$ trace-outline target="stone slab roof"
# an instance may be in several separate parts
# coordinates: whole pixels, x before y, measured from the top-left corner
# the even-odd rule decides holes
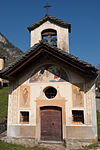
[[[91,77],[95,78],[97,76],[97,72],[98,70],[93,66],[75,56],[72,55],[54,46],[49,44],[49,43],[42,40],[41,42],[40,40],[40,42],[36,44],[28,50],[14,62],[7,67],[0,71],[0,77],[5,79],[9,79],[8,75],[12,72],[17,68],[22,65],[23,68],[23,65],[21,64],[25,64],[25,62],[31,58],[29,57],[32,57],[38,54],[39,50],[41,54],[42,50],[43,51],[47,53],[51,53],[51,55],[56,55],[54,56],[60,58],[66,62],[66,64],[68,63],[69,65],[69,63],[73,66],[75,67],[73,68],[78,68],[80,72],[81,71],[84,71],[82,72],[88,75],[88,77],[93,78]],[[34,59],[33,57],[32,59]]]
[[[46,16],[40,19],[40,20],[33,24],[28,27],[28,30],[31,31],[38,27],[42,24],[47,21],[51,21],[50,22],[55,24],[64,28],[68,28],[70,33],[71,31],[71,24],[68,23],[64,21],[59,19],[47,14]]]

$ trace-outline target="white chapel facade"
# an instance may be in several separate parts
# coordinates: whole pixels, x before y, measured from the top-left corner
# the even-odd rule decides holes
[[[96,112],[95,89],[95,80],[97,76],[97,70],[91,65],[70,54],[69,49],[69,32],[71,32],[71,25],[57,18],[47,15],[35,23],[28,27],[31,35],[31,48],[22,56],[11,65],[4,69],[0,73],[0,77],[4,78],[9,80],[9,84],[10,88],[9,93],[8,114],[7,137],[30,138],[38,142],[41,141],[66,141],[67,144],[71,142],[75,143],[80,142],[82,146],[97,140],[97,131]]]

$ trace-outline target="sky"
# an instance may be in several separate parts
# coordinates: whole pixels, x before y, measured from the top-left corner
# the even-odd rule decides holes
[[[0,0],[0,32],[13,44],[24,52],[30,48],[30,35],[28,30],[27,27],[32,24],[39,20],[41,18],[45,16],[46,12],[47,11],[43,8],[46,3],[48,3],[52,6],[49,10],[49,14],[52,16],[56,17],[65,21],[69,23],[71,23],[71,32],[69,38],[69,50],[72,55],[76,56],[92,65],[97,66],[100,62],[100,0]]]

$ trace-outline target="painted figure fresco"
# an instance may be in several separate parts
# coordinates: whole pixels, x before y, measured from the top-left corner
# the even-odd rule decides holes
[[[65,71],[60,67],[55,65],[52,65],[48,64],[50,65],[45,65],[38,71],[36,72],[38,73],[33,73],[33,74],[30,80],[29,81],[30,83],[37,82],[63,82],[68,81],[68,77]]]
[[[30,87],[28,86],[21,86],[20,91],[20,107],[29,107],[30,105]]]
[[[84,107],[84,94],[83,87],[81,85],[75,86],[77,85],[72,85],[72,95],[73,103],[73,107]]]

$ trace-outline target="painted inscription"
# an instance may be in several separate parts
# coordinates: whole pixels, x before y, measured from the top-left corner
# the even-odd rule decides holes
[[[72,85],[72,97],[73,103],[73,107],[84,107],[84,97],[83,84],[80,84],[76,85]]]
[[[68,77],[66,73],[62,68],[55,65],[44,65],[40,70],[33,74],[29,81],[30,83],[37,82],[63,82],[68,81]]]
[[[30,106],[30,87],[28,86],[21,86],[20,89],[20,107],[21,107],[25,108]]]

